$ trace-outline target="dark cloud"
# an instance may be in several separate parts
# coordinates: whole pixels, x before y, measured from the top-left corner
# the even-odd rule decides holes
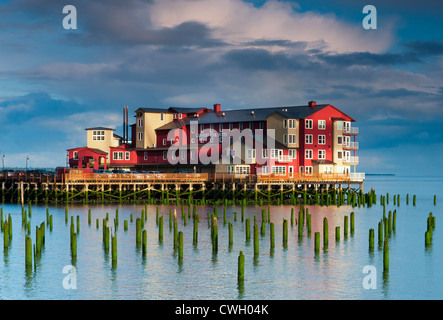
[[[417,41],[412,41],[404,44],[405,47],[419,56],[423,57],[434,56],[443,55],[443,42],[442,42],[435,40],[425,41],[419,40],[415,40]]]

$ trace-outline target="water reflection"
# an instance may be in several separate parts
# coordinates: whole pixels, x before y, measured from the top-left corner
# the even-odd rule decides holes
[[[417,197],[416,206],[402,204],[397,210],[397,225],[391,234],[390,243],[392,268],[391,273],[379,272],[379,289],[370,291],[362,289],[362,266],[370,264],[382,271],[382,246],[375,245],[374,251],[368,250],[368,230],[376,227],[382,216],[382,208],[379,204],[369,208],[306,206],[312,216],[312,231],[309,235],[305,225],[301,234],[294,222],[288,230],[288,244],[283,243],[283,218],[290,222],[291,208],[297,213],[300,206],[270,206],[271,220],[275,225],[275,247],[271,249],[269,229],[259,238],[260,255],[254,258],[252,239],[246,242],[245,231],[245,219],[250,218],[252,228],[255,215],[257,224],[261,224],[261,210],[268,207],[246,206],[241,220],[239,216],[236,221],[234,213],[243,210],[238,206],[227,206],[227,221],[233,221],[234,242],[228,243],[228,226],[219,225],[219,244],[217,254],[212,251],[210,232],[205,221],[207,212],[213,212],[213,206],[201,206],[197,208],[200,217],[198,243],[193,244],[193,224],[179,219],[179,226],[184,238],[184,260],[179,261],[177,252],[173,250],[173,235],[171,229],[162,242],[158,242],[158,228],[155,222],[156,206],[148,206],[148,217],[145,227],[148,233],[148,253],[145,257],[135,242],[135,221],[144,205],[119,205],[119,219],[128,220],[128,229],[118,228],[119,249],[118,265],[113,265],[109,252],[105,252],[101,234],[102,226],[88,227],[87,220],[88,208],[92,209],[93,220],[105,218],[107,212],[114,212],[117,207],[112,205],[82,206],[69,206],[69,216],[80,216],[80,231],[77,261],[73,261],[69,251],[69,227],[65,222],[64,207],[49,207],[54,219],[54,229],[46,240],[47,247],[42,251],[41,258],[36,260],[35,271],[24,268],[24,245],[15,245],[23,234],[20,224],[14,224],[14,243],[3,254],[0,264],[0,286],[7,297],[29,298],[67,298],[66,293],[60,293],[61,280],[52,274],[47,276],[52,264],[75,264],[81,271],[82,290],[75,292],[75,298],[99,298],[209,299],[213,298],[242,299],[309,299],[336,298],[401,299],[409,294],[418,298],[441,298],[443,283],[437,272],[443,262],[443,251],[438,244],[443,242],[443,234],[437,224],[432,246],[424,249],[423,227],[426,218],[422,213],[432,211],[439,212],[441,205],[433,206],[433,200],[422,195]],[[326,216],[329,223],[329,245],[321,248],[319,254],[314,253],[314,232],[323,232],[323,220]],[[244,283],[236,283],[237,254],[241,249],[248,258]],[[355,211],[355,231],[345,237],[343,231],[344,217],[349,215],[351,211]],[[46,207],[34,206],[31,222],[39,222],[44,219]],[[12,205],[3,205],[14,215],[20,219],[21,207]],[[340,227],[342,238],[334,242],[334,227]],[[160,213],[167,212],[176,206],[159,205]],[[386,212],[394,208],[391,201]],[[223,207],[219,205],[218,212],[223,213]],[[408,265],[405,270],[396,265]],[[377,233],[373,242],[378,242]],[[135,216],[131,223],[130,214]]]

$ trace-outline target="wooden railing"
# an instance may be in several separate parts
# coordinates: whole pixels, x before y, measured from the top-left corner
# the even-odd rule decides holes
[[[283,182],[285,181],[297,183],[310,182],[360,182],[364,181],[365,177],[364,173],[345,173],[341,174],[333,173],[316,173],[308,174],[304,173],[268,174],[238,174],[234,173],[230,174],[226,173],[130,173],[92,173],[70,172],[58,176],[54,174],[18,175],[9,176],[0,174],[0,181],[11,182],[19,182],[58,183],[124,183],[151,182],[171,183],[202,182],[210,181],[214,182],[259,183]]]

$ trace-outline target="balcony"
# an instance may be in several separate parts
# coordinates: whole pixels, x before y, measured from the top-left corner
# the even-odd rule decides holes
[[[357,156],[351,156],[347,157],[344,157],[342,161],[344,163],[342,164],[353,165],[357,165],[359,162],[359,157]]]
[[[355,181],[362,181],[362,183],[365,179],[365,173],[350,173],[350,180]]]
[[[359,148],[359,143],[357,142],[344,142],[343,145],[343,149],[348,150],[358,150]]]
[[[344,135],[358,135],[359,133],[359,128],[357,127],[343,127],[342,131]]]
[[[281,163],[284,162],[292,162],[293,158],[291,158],[287,155],[279,155],[277,159],[276,160],[276,161]]]

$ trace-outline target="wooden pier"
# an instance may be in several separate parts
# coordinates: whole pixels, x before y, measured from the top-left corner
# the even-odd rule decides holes
[[[88,202],[102,203],[115,201],[119,202],[158,201],[165,203],[171,201],[178,201],[186,199],[191,202],[195,199],[204,201],[224,199],[250,201],[264,201],[268,203],[275,202],[282,203],[286,201],[298,202],[302,198],[305,204],[308,197],[317,199],[323,194],[352,191],[363,192],[364,174],[303,174],[295,173],[288,175],[271,174],[267,175],[242,174],[200,173],[84,173],[79,170],[72,170],[68,173],[60,174],[20,174],[0,177],[1,188],[0,193],[2,202],[23,203],[28,201],[57,203],[76,202]]]

